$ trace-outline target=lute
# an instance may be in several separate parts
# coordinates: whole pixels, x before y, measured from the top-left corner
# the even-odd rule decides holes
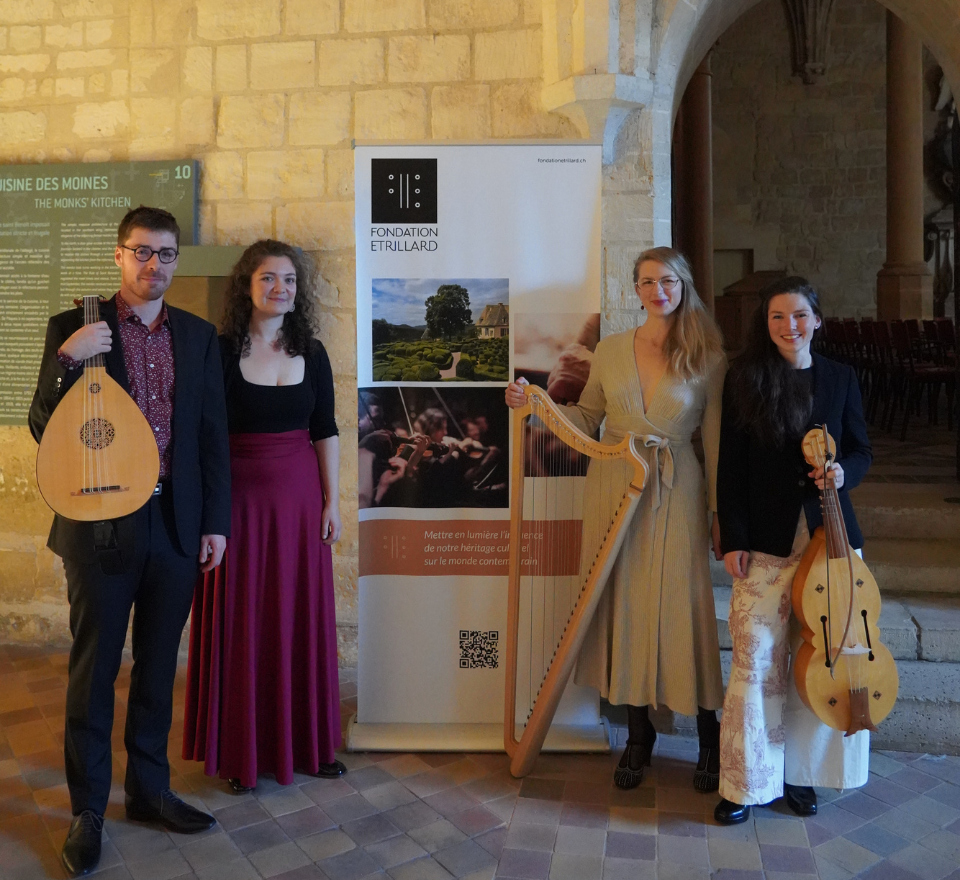
[[[152,496],[159,474],[159,453],[153,431],[137,404],[106,371],[103,355],[95,355],[84,362],[83,375],[64,395],[54,410],[44,431],[37,455],[37,481],[43,500],[59,515],[76,521],[98,521],[127,515],[139,509]],[[99,322],[99,296],[85,296],[83,300],[84,325]]]

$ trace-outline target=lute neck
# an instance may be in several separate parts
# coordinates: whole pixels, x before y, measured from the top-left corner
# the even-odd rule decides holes
[[[84,326],[97,323],[101,320],[99,310],[99,303],[100,297],[97,295],[85,295],[83,298]],[[97,354],[87,358],[84,362],[84,370],[91,369],[103,368],[105,364],[103,354]]]

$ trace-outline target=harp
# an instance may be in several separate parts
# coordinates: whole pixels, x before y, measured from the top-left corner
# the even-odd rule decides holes
[[[511,534],[509,568],[504,743],[514,777],[527,776],[540,752],[645,485],[649,469],[635,448],[632,433],[615,445],[601,444],[582,433],[540,387],[524,386],[528,401],[512,413],[514,421],[511,494]],[[584,515],[584,496],[600,498],[603,512]],[[524,636],[523,660],[530,662],[519,677],[521,629]],[[518,738],[517,714],[527,713],[526,722]],[[594,487],[584,492],[588,480]]]

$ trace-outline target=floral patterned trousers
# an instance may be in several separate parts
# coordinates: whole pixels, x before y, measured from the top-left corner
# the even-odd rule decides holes
[[[734,580],[729,620],[733,651],[732,666],[725,697],[721,726],[720,769],[720,796],[737,804],[765,804],[783,795],[783,783],[844,789],[865,785],[869,768],[869,734],[866,730],[849,737],[825,725],[800,701],[791,667],[790,644],[799,644],[799,632],[792,614],[791,596],[793,579],[810,536],[802,513],[790,557],[785,558],[752,552],[746,578]]]

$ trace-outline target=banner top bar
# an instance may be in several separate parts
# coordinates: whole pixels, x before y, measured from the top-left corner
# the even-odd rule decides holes
[[[491,145],[500,146],[553,146],[562,147],[603,146],[603,141],[599,139],[568,139],[564,140],[552,139],[495,139],[473,140],[370,140],[366,139],[360,140],[355,139],[351,141],[351,148],[370,146],[375,147],[441,147],[450,146],[454,147]]]

